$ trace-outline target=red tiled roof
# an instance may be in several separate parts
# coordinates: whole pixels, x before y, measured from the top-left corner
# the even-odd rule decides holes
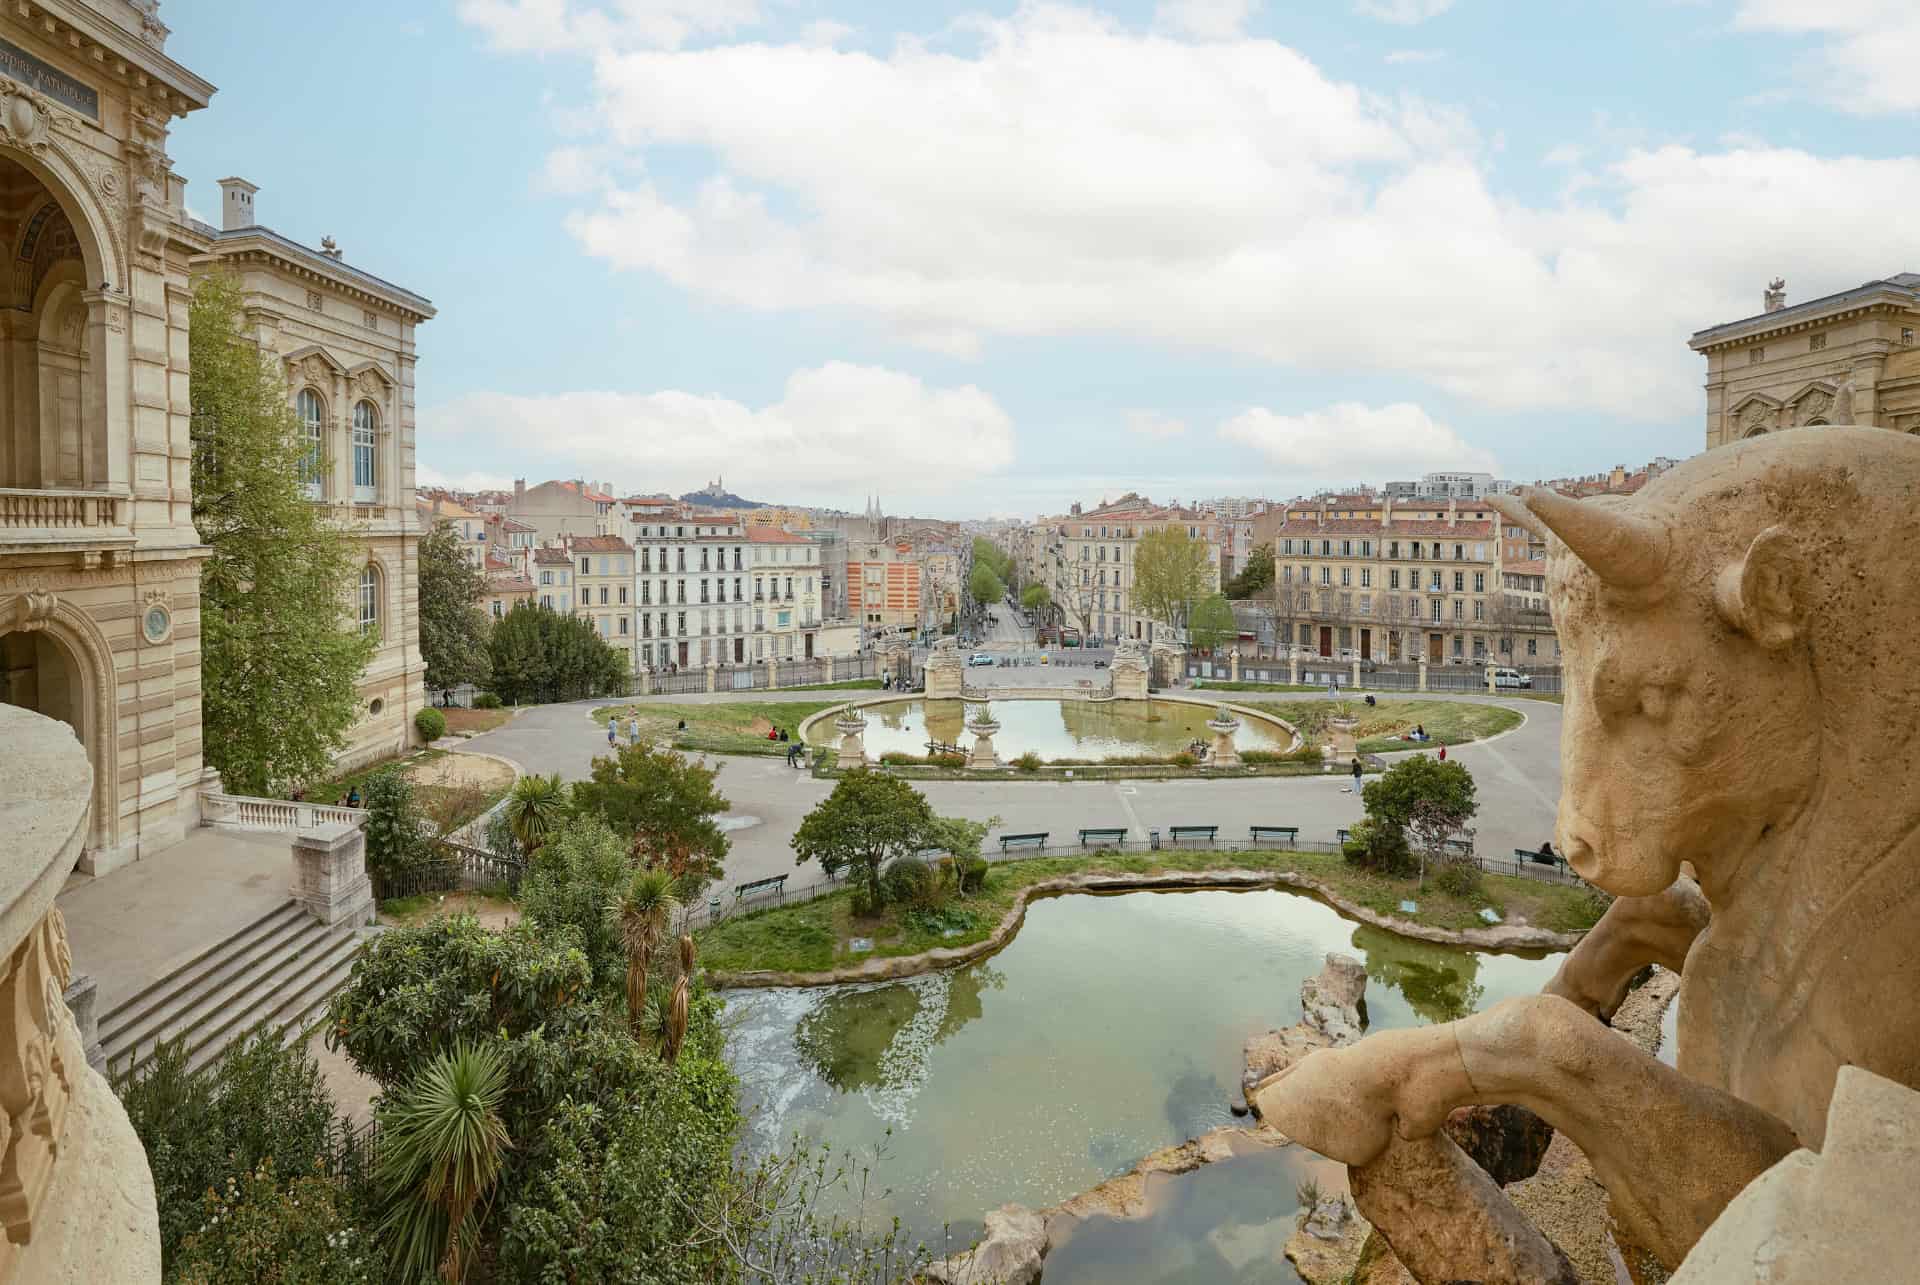
[[[501,594],[522,592],[531,593],[535,587],[533,580],[521,576],[508,575],[488,577],[491,592]]]
[[[805,538],[777,528],[765,527],[750,527],[747,532],[747,538],[754,543],[785,544],[807,544],[811,542]]]
[[[557,549],[541,548],[534,551],[534,559],[537,564],[544,565],[556,565],[571,566],[571,557],[565,550]]]
[[[1503,564],[1503,571],[1512,573],[1539,576],[1546,574],[1546,564],[1544,559],[1530,559]]]
[[[630,544],[616,536],[578,536],[571,539],[571,547],[576,551],[599,552],[623,552],[630,553],[634,550]]]
[[[1338,535],[1411,536],[1434,536],[1467,539],[1487,539],[1494,535],[1494,525],[1491,521],[1459,520],[1451,524],[1441,520],[1393,518],[1388,525],[1378,520],[1352,519],[1329,519],[1323,523],[1302,517],[1294,517],[1274,531],[1277,536],[1315,538]]]

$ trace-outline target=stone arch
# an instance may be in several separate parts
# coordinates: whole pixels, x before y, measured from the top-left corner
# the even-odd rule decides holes
[[[117,803],[117,689],[111,645],[93,620],[70,603],[44,591],[27,591],[0,598],[0,642],[15,636],[43,637],[63,652],[77,688],[67,702],[69,721],[86,751],[94,772],[91,816],[86,850],[90,854],[117,847],[120,820]]]
[[[1764,435],[1769,431],[1763,426],[1754,426],[1742,434],[1743,439],[1749,439]]]
[[[0,157],[17,163],[40,181],[73,225],[85,267],[88,289],[106,287],[118,290],[125,288],[124,266],[111,231],[115,221],[95,198],[93,183],[56,145],[27,149],[0,142]]]

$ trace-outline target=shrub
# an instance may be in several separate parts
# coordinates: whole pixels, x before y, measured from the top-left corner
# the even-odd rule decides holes
[[[585,817],[571,822],[550,838],[521,884],[520,903],[523,911],[549,939],[558,940],[564,932],[585,951],[596,989],[609,990],[625,972],[627,960],[618,925],[608,916],[608,898],[627,881],[629,868],[624,844],[597,818]]]
[[[986,859],[977,857],[962,859],[959,863],[958,868],[961,891],[967,894],[982,892],[987,888],[989,876],[990,864]]]
[[[1440,890],[1450,895],[1463,898],[1477,897],[1482,890],[1481,872],[1476,863],[1464,860],[1450,860],[1442,863],[1435,875],[1434,883]]]
[[[432,861],[431,839],[416,803],[412,782],[398,769],[389,768],[373,774],[363,782],[363,800],[368,819],[365,825],[366,866],[377,885],[402,880],[421,874]]]
[[[903,918],[907,926],[931,935],[940,935],[949,932],[962,933],[972,931],[980,926],[981,920],[976,912],[960,907],[944,907],[936,909],[915,909],[908,911]]]
[[[1240,757],[1244,764],[1257,766],[1278,764],[1287,761],[1285,753],[1280,751],[1252,749],[1241,752]]]
[[[1302,728],[1302,739],[1300,744],[1281,755],[1283,761],[1320,766],[1325,763],[1325,757],[1318,742]]]
[[[864,886],[859,886],[852,889],[850,897],[850,914],[855,918],[869,918],[878,913],[879,907]]]
[[[931,766],[947,768],[965,768],[967,764],[967,756],[959,753],[940,753],[927,756],[925,762]]]
[[[196,1072],[188,1069],[188,1055],[183,1043],[162,1044],[136,1078],[115,1085],[146,1152],[155,1185],[163,1256],[169,1260],[206,1219],[203,1199],[208,1192],[229,1192],[263,1165],[288,1177],[308,1173],[332,1152],[335,1111],[316,1063],[301,1045],[285,1046],[273,1034],[262,1031],[229,1046],[216,1061]]]
[[[474,697],[473,706],[477,709],[493,710],[501,708],[503,704],[502,700],[497,694],[490,692],[481,692]]]
[[[1373,818],[1366,818],[1355,824],[1343,849],[1343,857],[1348,863],[1395,876],[1410,875],[1417,870],[1417,862],[1402,828]]]
[[[1030,774],[1038,772],[1043,764],[1042,758],[1036,752],[1029,750],[1012,761],[1013,765],[1021,772]]]
[[[1062,757],[1048,760],[1050,766],[1063,767],[1093,766],[1093,760],[1070,757]]]
[[[432,707],[424,707],[418,711],[414,717],[414,725],[422,740],[429,743],[445,736],[447,727],[445,716],[439,710]]]
[[[1193,768],[1197,762],[1193,753],[1186,751],[1182,751],[1171,755],[1168,761],[1171,765],[1182,768]]]
[[[925,895],[925,890],[936,882],[931,869],[924,860],[913,856],[896,858],[886,869],[881,878],[882,893],[885,901],[895,903],[911,903]]]
[[[923,765],[929,761],[925,756],[921,756],[902,751],[889,751],[881,754],[879,761],[885,765],[900,766]]]
[[[383,1279],[382,1264],[364,1219],[357,1218],[343,1183],[316,1174],[282,1182],[270,1157],[253,1170],[203,1195],[199,1227],[167,1262],[169,1278],[183,1285],[235,1285],[264,1281],[321,1285],[336,1282],[365,1283]]]

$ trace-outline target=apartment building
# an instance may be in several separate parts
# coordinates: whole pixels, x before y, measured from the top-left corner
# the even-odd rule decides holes
[[[430,533],[441,521],[448,523],[458,541],[463,557],[477,568],[485,569],[488,551],[487,515],[477,512],[445,494],[418,497],[416,505],[423,533]]]
[[[528,487],[524,479],[516,479],[512,498],[505,507],[505,514],[532,528],[538,544],[551,544],[569,536],[617,534],[618,522],[614,512],[617,502],[606,484],[576,480],[555,480]]]
[[[632,599],[635,587],[633,547],[617,535],[570,537],[565,546],[574,563],[575,612],[592,623],[598,635],[625,655],[631,672],[636,656]]]
[[[821,605],[820,545],[800,535],[768,526],[750,525],[746,530],[752,586],[752,625],[751,660],[812,660],[818,653],[818,632],[824,620]]]
[[[848,614],[861,625],[868,636],[885,631],[918,631],[922,625],[922,567],[910,542],[848,541],[846,588]]]
[[[541,547],[532,551],[531,558],[535,597],[539,604],[562,614],[570,614],[574,608],[573,561],[565,549],[556,547]]]
[[[1120,501],[1088,511],[1042,520],[1024,543],[1025,574],[1048,588],[1052,602],[1067,627],[1095,645],[1125,638],[1148,642],[1166,638],[1167,626],[1143,614],[1133,596],[1133,572],[1139,540],[1157,530],[1182,528],[1190,538],[1203,542],[1208,550],[1209,575],[1203,594],[1217,591],[1222,581],[1222,519],[1200,510],[1158,507],[1133,494]]]

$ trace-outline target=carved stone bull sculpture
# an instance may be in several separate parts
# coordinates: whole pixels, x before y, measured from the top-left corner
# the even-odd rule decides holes
[[[1569,1135],[1589,1158],[1624,1232],[1672,1268],[1750,1180],[1798,1146],[1820,1148],[1838,1068],[1850,1065],[1920,1088],[1920,746],[1920,585],[1906,540],[1920,511],[1920,439],[1869,427],[1780,432],[1707,453],[1675,468],[1633,497],[1578,501],[1536,488],[1496,502],[1508,518],[1548,534],[1548,581],[1564,659],[1563,784],[1556,839],[1579,875],[1619,897],[1540,994],[1446,1025],[1373,1034],[1351,1048],[1314,1054],[1255,1090],[1262,1115],[1297,1141],[1355,1168],[1355,1192],[1373,1184],[1366,1168],[1433,1134],[1459,1105],[1521,1104]],[[1604,1028],[1634,974],[1649,962],[1682,972],[1676,1067],[1670,1068]],[[1387,1237],[1418,1278],[1527,1279],[1534,1268],[1464,1270],[1457,1248],[1428,1242],[1404,1220]],[[1483,1228],[1532,1230],[1490,1182],[1471,1197]],[[1436,1209],[1461,1205],[1455,1192],[1437,1194]]]

